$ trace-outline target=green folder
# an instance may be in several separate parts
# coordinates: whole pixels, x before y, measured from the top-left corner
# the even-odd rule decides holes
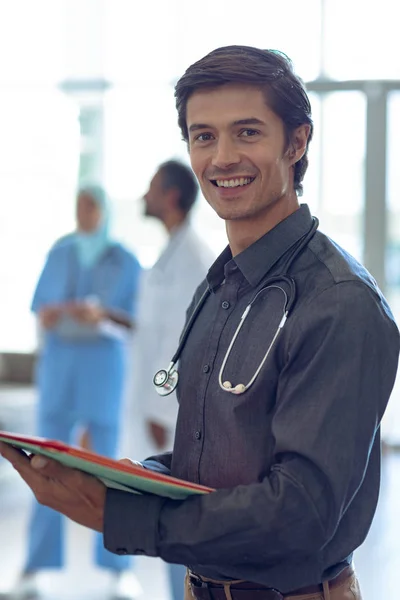
[[[37,454],[48,457],[68,467],[74,468],[94,476],[101,480],[108,487],[125,491],[131,493],[148,493],[175,499],[183,499],[194,494],[203,494],[215,491],[211,488],[196,484],[159,473],[134,465],[125,465],[117,461],[77,447],[68,445],[58,441],[12,433],[0,430],[0,441],[20,449],[29,454]]]

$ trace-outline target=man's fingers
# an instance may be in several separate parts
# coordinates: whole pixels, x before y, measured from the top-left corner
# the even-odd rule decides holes
[[[135,464],[131,459],[127,458],[123,458],[118,460],[119,463],[129,466],[131,466]]]
[[[24,481],[28,484],[39,503],[49,507],[63,514],[81,524],[99,531],[103,531],[104,508],[106,492],[105,485],[92,476],[83,473],[77,470],[60,464],[52,459],[38,455],[29,457],[23,452],[4,444],[0,444],[0,451],[11,463]]]
[[[91,475],[74,468],[63,465],[54,460],[37,455],[31,459],[31,470],[50,480],[55,484],[60,485],[65,489],[73,489],[77,491],[81,490],[83,494],[88,486],[101,488],[105,487],[95,477]]]
[[[135,461],[128,458],[124,458],[117,461],[120,463],[129,466],[137,466],[141,467],[143,466],[139,461]]]
[[[71,478],[75,478],[81,475],[79,471],[70,467],[67,467],[61,464],[56,461],[40,455],[36,455],[32,457],[30,463],[32,468],[39,473],[44,476],[53,479],[62,480],[66,482]]]
[[[35,495],[38,488],[44,480],[43,475],[39,472],[32,468],[31,458],[21,450],[3,444],[0,449],[1,453],[12,465],[21,477],[28,485],[32,490]]]
[[[35,455],[30,457],[23,451],[7,444],[0,443],[0,451],[4,458],[5,458],[18,470],[32,470],[32,468],[40,472],[44,475],[48,475],[49,471],[54,471],[58,466],[56,462],[39,455]]]
[[[30,463],[30,459],[27,454],[23,451],[17,448],[13,447],[6,443],[0,442],[0,451],[1,455],[11,463],[14,467],[19,466]]]
[[[69,472],[75,473],[75,470],[63,466],[55,461],[39,455],[34,455],[30,457],[24,452],[7,444],[1,444],[0,451],[4,458],[6,458],[27,482],[35,480],[39,475],[55,479],[68,477]]]

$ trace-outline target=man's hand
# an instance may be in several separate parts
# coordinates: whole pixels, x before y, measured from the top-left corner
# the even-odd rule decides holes
[[[28,457],[25,453],[6,444],[0,442],[0,453],[9,461],[32,490],[38,502],[55,510],[82,525],[102,533],[103,527],[104,511],[106,492],[106,486],[98,480],[77,470],[63,466],[52,460],[39,456]]]
[[[166,445],[167,441],[168,434],[168,430],[162,426],[152,421],[148,421],[148,429],[151,437],[158,449],[164,449]]]

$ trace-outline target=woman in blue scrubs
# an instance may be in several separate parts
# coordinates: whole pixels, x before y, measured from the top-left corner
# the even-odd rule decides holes
[[[43,334],[42,349],[37,372],[37,382],[39,393],[37,424],[37,435],[70,443],[76,442],[76,427],[83,427],[88,434],[92,451],[114,458],[117,450],[125,375],[126,339],[133,322],[140,272],[140,266],[136,258],[121,245],[110,240],[108,209],[105,192],[99,186],[87,186],[80,189],[77,199],[77,231],[60,240],[50,251],[33,298],[32,311],[37,314]],[[28,557],[20,585],[25,581],[26,595],[32,594],[32,582],[38,570],[53,568],[60,568],[64,565],[63,522],[59,513],[35,503],[29,529]],[[118,574],[129,567],[128,557],[118,556],[105,550],[100,533],[96,540],[96,564]]]

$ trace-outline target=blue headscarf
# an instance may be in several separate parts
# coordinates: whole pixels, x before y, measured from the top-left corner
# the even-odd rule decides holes
[[[98,228],[94,231],[90,233],[79,231],[74,235],[74,239],[77,249],[79,261],[82,267],[90,268],[94,265],[105,250],[111,243],[110,239],[109,228],[110,222],[108,197],[104,189],[100,186],[96,184],[85,184],[79,188],[78,194],[84,193],[91,197],[100,209],[102,214],[102,219]]]

